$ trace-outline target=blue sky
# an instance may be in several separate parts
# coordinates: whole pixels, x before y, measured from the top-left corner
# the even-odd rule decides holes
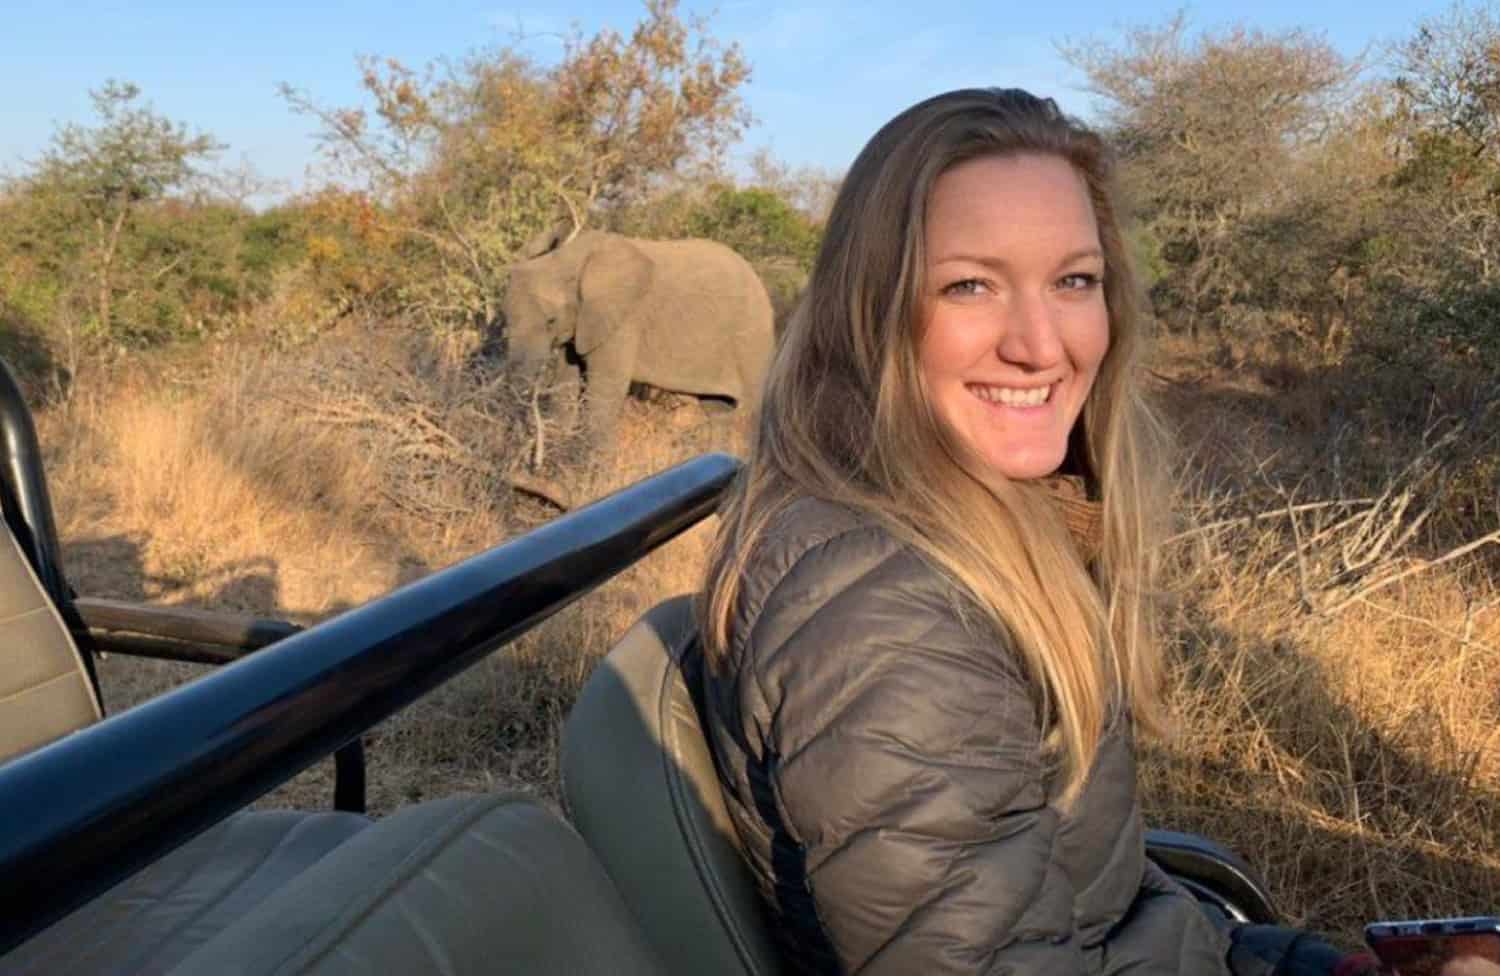
[[[6,93],[0,137],[0,172],[17,173],[45,147],[60,122],[91,120],[88,92],[111,77],[136,82],[160,112],[229,143],[222,163],[249,162],[263,176],[300,186],[315,155],[312,121],[293,114],[275,92],[280,81],[306,89],[327,105],[358,104],[356,55],[392,56],[412,65],[512,41],[518,28],[530,35],[523,45],[543,61],[560,49],[554,35],[576,22],[589,34],[605,25],[625,30],[640,18],[643,6],[626,0],[483,2],[471,0],[329,2],[157,0],[0,0],[0,92]],[[763,144],[787,162],[842,170],[875,128],[902,108],[929,94],[969,84],[1019,86],[1056,97],[1066,110],[1087,114],[1090,105],[1079,75],[1055,52],[1057,40],[1111,36],[1123,25],[1161,22],[1181,6],[1170,2],[986,2],[766,3],[726,0],[713,4],[683,0],[683,10],[710,14],[713,35],[740,43],[755,71],[744,95],[759,121],[737,152],[742,157]],[[1319,4],[1274,0],[1251,4],[1213,0],[1186,8],[1193,28],[1220,27],[1239,20],[1270,31],[1296,26],[1322,33],[1334,47],[1351,54],[1410,35],[1419,20],[1445,10],[1449,0],[1323,0]]]

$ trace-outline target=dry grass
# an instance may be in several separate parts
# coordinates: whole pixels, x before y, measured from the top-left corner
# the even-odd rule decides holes
[[[1413,377],[1328,368],[1214,369],[1190,346],[1167,361],[1165,397],[1186,455],[1178,487],[1186,524],[1171,550],[1173,694],[1179,721],[1178,734],[1150,749],[1142,770],[1152,820],[1205,833],[1233,846],[1263,870],[1288,918],[1356,943],[1367,920],[1491,911],[1500,905],[1500,597],[1497,587],[1495,391],[1453,382],[1446,401]]]
[[[1500,903],[1500,704],[1500,617],[1489,602],[1492,584],[1441,572],[1415,578],[1397,591],[1329,616],[1303,610],[1295,582],[1271,574],[1285,552],[1267,544],[1265,529],[1198,548],[1178,583],[1185,598],[1174,608],[1174,699],[1180,724],[1177,735],[1150,751],[1143,773],[1153,821],[1222,838],[1262,868],[1287,915],[1311,927],[1341,933],[1352,942],[1363,923],[1377,917],[1418,917],[1488,910]]]
[[[1411,419],[1368,415],[1329,395],[1330,377],[1216,368],[1194,350],[1178,349],[1167,394],[1189,454],[1181,501],[1194,520],[1174,547],[1170,621],[1179,733],[1149,750],[1142,770],[1153,822],[1206,833],[1236,848],[1264,871],[1288,917],[1354,941],[1369,918],[1487,910],[1500,903],[1500,594],[1484,549],[1440,565],[1419,565],[1495,527],[1493,449],[1472,432],[1424,474],[1402,467],[1426,443]],[[81,593],[251,610],[311,622],[536,525],[552,511],[501,486],[535,446],[496,377],[441,349],[376,342],[357,356],[338,348],[267,361],[259,353],[218,355],[211,368],[141,371],[78,387],[69,404],[52,409],[44,423],[70,573]],[[712,527],[703,526],[377,729],[368,737],[374,810],[457,790],[520,786],[554,799],[559,724],[599,653],[654,601],[693,588]],[[629,402],[617,457],[581,469],[581,496],[591,497],[743,436],[708,424],[695,405]],[[1430,501],[1435,514],[1351,571],[1349,553],[1357,515],[1386,487],[1412,491],[1409,504],[1369,514],[1403,529]],[[102,669],[108,697],[117,709],[197,672],[190,668],[113,657]],[[319,806],[331,793],[329,769],[316,768],[266,801]],[[552,432],[548,446],[555,458],[570,458],[567,432]],[[1351,602],[1361,584],[1418,568]],[[1344,504],[1287,517],[1286,506],[1329,501]]]
[[[346,346],[273,359],[231,351],[165,372],[147,367],[83,379],[68,401],[43,415],[41,429],[70,580],[85,595],[249,611],[311,624],[504,540],[555,515],[555,509],[504,487],[503,476],[526,461],[533,445],[490,372],[421,343],[378,338],[356,355]],[[368,735],[371,808],[379,813],[419,798],[504,785],[556,798],[555,745],[561,719],[599,653],[654,601],[692,588],[712,530],[702,525],[511,646],[427,696]],[[594,498],[710,449],[738,449],[743,431],[707,417],[693,402],[659,397],[656,405],[627,401],[616,459],[572,468],[578,498]],[[199,666],[112,656],[100,666],[108,706],[116,711],[204,672]],[[274,805],[325,805],[332,791],[330,762],[309,771],[265,801]],[[551,431],[554,456],[569,456],[568,432]]]

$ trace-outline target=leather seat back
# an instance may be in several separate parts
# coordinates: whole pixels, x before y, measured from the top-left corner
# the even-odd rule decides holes
[[[571,817],[626,898],[671,973],[711,973],[768,976],[782,971],[753,881],[743,863],[734,829],[725,807],[694,697],[698,662],[690,598],[683,595],[654,607],[628,632],[593,671],[565,725],[562,748],[562,786]]]
[[[0,762],[30,751],[101,719],[100,707],[80,653],[53,604],[5,523],[0,519]]]

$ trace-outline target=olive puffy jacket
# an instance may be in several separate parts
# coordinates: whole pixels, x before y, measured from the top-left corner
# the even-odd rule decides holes
[[[1039,753],[1041,725],[1022,665],[1009,647],[964,627],[956,590],[924,560],[868,517],[826,502],[803,498],[778,515],[744,575],[727,658],[705,672],[705,718],[731,814],[794,972],[870,974],[1229,974],[1230,938],[1207,918],[1193,898],[1145,858],[1133,744],[1126,722],[1107,735],[1081,798],[1069,814],[1059,814]],[[1266,972],[1266,964],[1248,959],[1233,972]]]

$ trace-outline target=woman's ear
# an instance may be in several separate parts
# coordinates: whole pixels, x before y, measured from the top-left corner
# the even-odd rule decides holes
[[[649,257],[630,241],[618,240],[599,245],[586,260],[580,276],[578,313],[574,344],[577,354],[584,356],[590,354],[619,329],[643,327],[636,319],[647,312],[642,308],[651,279],[652,265]]]

